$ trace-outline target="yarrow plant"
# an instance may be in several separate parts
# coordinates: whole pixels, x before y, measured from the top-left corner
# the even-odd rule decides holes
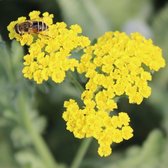
[[[48,27],[46,31],[36,34],[31,34],[27,33],[20,35],[15,32],[14,27],[16,24],[24,22],[27,18],[21,17],[16,21],[11,22],[8,27],[10,40],[14,38],[21,43],[21,45],[28,45],[28,54],[24,56],[24,64],[23,73],[24,77],[35,80],[39,84],[50,79],[57,83],[61,83],[66,76],[66,72],[70,70],[72,71],[76,70],[80,74],[84,74],[88,81],[81,96],[83,103],[83,107],[79,107],[76,101],[71,99],[65,102],[64,105],[66,109],[63,114],[63,118],[66,122],[67,129],[73,133],[76,138],[88,138],[92,137],[96,139],[99,145],[98,152],[100,156],[106,156],[110,155],[112,151],[111,146],[112,143],[118,143],[130,139],[133,135],[133,130],[130,125],[130,118],[126,112],[118,112],[118,114],[114,113],[114,110],[117,110],[117,99],[124,95],[128,97],[130,103],[140,104],[144,98],[148,98],[152,92],[147,82],[152,80],[151,72],[156,71],[165,66],[165,61],[162,56],[162,52],[160,48],[154,45],[151,39],[148,40],[138,33],[133,33],[129,36],[122,32],[108,32],[99,38],[95,44],[91,45],[89,38],[81,35],[82,31],[81,27],[78,25],[73,25],[68,28],[64,22],[53,23],[53,15],[46,12],[40,16],[40,11],[34,11],[29,14],[29,20],[43,21]],[[83,50],[83,54],[79,60],[71,57],[73,51],[78,50],[78,49]]]

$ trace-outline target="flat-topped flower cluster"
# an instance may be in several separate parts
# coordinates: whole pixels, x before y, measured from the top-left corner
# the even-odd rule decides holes
[[[29,46],[29,53],[24,56],[24,64],[23,73],[25,78],[32,79],[40,85],[43,81],[47,81],[50,77],[55,83],[60,83],[64,80],[66,71],[71,70],[73,71],[76,66],[77,66],[78,62],[76,59],[70,58],[71,52],[78,48],[83,48],[89,45],[91,41],[86,37],[79,34],[83,31],[82,30],[79,25],[72,25],[69,30],[64,22],[59,22],[53,25],[53,15],[46,12],[42,14],[42,18],[39,11],[34,11],[29,14],[29,20],[42,21],[49,27],[46,31],[41,32],[37,34],[26,33],[22,35],[17,34],[14,29],[15,25],[26,21],[26,17],[21,17],[16,21],[11,22],[8,27],[9,32],[10,31],[9,35],[10,39],[17,38],[15,39],[21,43],[21,45],[25,45]]]

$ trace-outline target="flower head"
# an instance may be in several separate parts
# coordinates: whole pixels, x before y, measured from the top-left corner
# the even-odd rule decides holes
[[[130,139],[133,135],[133,131],[131,127],[129,125],[130,119],[126,112],[120,112],[119,115],[111,116],[105,111],[104,110],[98,111],[92,108],[93,109],[88,109],[87,107],[83,109],[80,109],[77,104],[74,100],[69,100],[71,101],[65,102],[66,111],[63,113],[63,117],[66,122],[67,128],[69,131],[73,132],[74,136],[78,138],[82,138],[87,137],[85,138],[94,137],[97,141],[98,139],[99,147],[98,152],[100,156],[106,156],[110,155],[112,151],[111,147],[110,147],[112,143],[119,143],[123,141],[124,139],[126,140]]]
[[[106,104],[107,100],[113,99],[116,97],[123,95],[127,95],[130,103],[135,103],[140,104],[144,98],[149,97],[151,93],[151,89],[148,85],[148,83],[152,78],[150,70],[158,71],[160,68],[165,66],[165,61],[162,56],[162,52],[160,48],[152,44],[152,40],[147,40],[142,36],[138,33],[133,33],[130,37],[124,33],[116,32],[108,32],[98,39],[97,44],[90,46],[85,49],[85,53],[82,57],[78,69],[78,73],[85,73],[89,80],[86,86],[86,90],[84,95],[88,95],[87,91],[88,92],[93,94],[89,94],[97,103],[99,109]],[[115,107],[114,103],[110,102],[111,106]],[[104,103],[105,104],[99,105],[103,102],[100,103],[103,99]]]
[[[29,53],[24,56],[24,64],[23,73],[26,78],[35,80],[39,84],[49,79],[50,78],[57,83],[64,81],[66,71],[70,70],[74,70],[78,63],[78,60],[70,57],[72,52],[76,49],[80,49],[84,48],[90,44],[90,40],[86,37],[81,35],[82,30],[79,25],[72,25],[69,29],[64,22],[59,22],[53,25],[53,15],[46,12],[40,16],[40,11],[34,11],[29,13],[29,21],[39,21],[43,22],[48,26],[47,30],[36,33],[28,33],[26,32],[22,35],[15,32],[14,25],[22,23],[28,20],[24,17],[21,17],[16,21],[11,22],[8,27],[9,32],[10,31],[9,35],[10,39],[17,38],[15,39],[21,43],[21,45],[25,45],[25,44],[29,46]]]

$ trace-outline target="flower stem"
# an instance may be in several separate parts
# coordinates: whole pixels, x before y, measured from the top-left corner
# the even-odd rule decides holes
[[[31,119],[28,113],[29,112],[27,106],[25,102],[25,94],[24,96],[23,92],[20,92],[18,99],[19,106],[17,106],[21,109],[19,109],[21,117],[23,121],[23,123],[30,136],[32,140],[32,142],[36,150],[44,163],[46,168],[58,168],[59,166],[55,161],[52,155],[44,141],[41,136],[35,129],[33,126]]]
[[[90,139],[85,139],[82,141],[80,146],[72,163],[70,167],[71,168],[79,168],[80,165],[90,145],[92,141],[92,138],[88,138]],[[79,90],[81,93],[85,90],[84,89],[82,86],[76,79],[71,72],[68,72],[68,76],[69,78],[72,82]]]
[[[68,72],[67,75],[68,77],[74,85],[78,88],[81,93],[85,90],[84,89],[82,85],[78,82],[71,72]]]
[[[80,165],[82,160],[83,160],[84,157],[88,149],[88,148],[92,141],[92,138],[88,138],[90,139],[84,139],[81,144],[78,151],[77,152],[77,153],[70,167],[71,168],[79,168]]]

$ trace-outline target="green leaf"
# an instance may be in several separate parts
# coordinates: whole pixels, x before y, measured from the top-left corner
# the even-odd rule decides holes
[[[84,32],[84,34],[88,36],[93,39],[99,36],[110,29],[111,27],[108,22],[106,18],[107,17],[104,17],[97,5],[95,1],[89,0],[69,0],[71,1],[65,0],[60,0],[56,1],[58,2],[61,8],[63,17],[65,21],[68,25],[75,24],[79,24],[82,28]]]
[[[151,0],[117,0],[119,1],[111,0],[95,0],[93,1],[98,3],[97,4],[100,10],[108,20],[112,23],[114,28],[121,28],[122,25],[129,20],[135,18],[139,17],[142,19],[146,19],[149,15],[151,11],[151,3],[150,5]]]
[[[23,48],[19,43],[14,40],[13,39],[11,46],[11,53],[12,57],[11,58],[14,66],[16,66],[20,63],[23,58],[24,52],[23,53]]]
[[[33,151],[29,149],[30,150],[25,150],[21,151],[16,154],[15,153],[15,157],[18,162],[22,168],[46,168],[43,162],[34,152],[35,151]]]
[[[159,12],[154,19],[152,27],[153,27],[154,39],[157,45],[158,44],[163,50],[164,56],[168,62],[168,46],[167,48],[168,44],[168,33],[167,29],[168,25],[168,5],[166,6]]]

